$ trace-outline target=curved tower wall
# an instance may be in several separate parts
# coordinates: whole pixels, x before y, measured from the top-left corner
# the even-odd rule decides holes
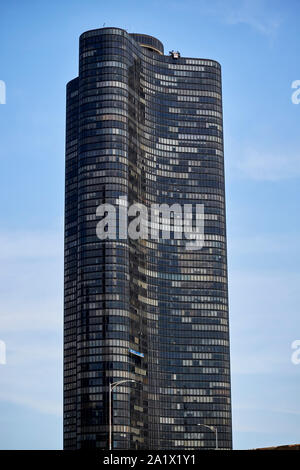
[[[231,448],[231,413],[225,203],[224,178],[221,70],[217,62],[205,59],[164,56],[161,41],[146,35],[130,34],[118,28],[105,28],[86,32],[80,38],[79,76],[67,85],[65,241],[65,340],[64,445],[66,449],[108,447],[108,384],[123,379],[135,380],[117,387],[113,395],[113,448],[176,449],[214,448],[215,434],[198,423],[218,427],[219,448]],[[148,207],[152,204],[204,204],[205,222],[205,245],[198,251],[186,250],[186,240],[143,240],[121,239],[100,241],[96,234],[98,218],[95,211],[100,204],[109,203],[116,206],[120,197],[126,197],[129,205],[138,201]]]

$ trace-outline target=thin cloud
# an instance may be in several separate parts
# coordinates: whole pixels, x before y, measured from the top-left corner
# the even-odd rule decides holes
[[[54,232],[25,231],[11,232],[7,231],[0,234],[0,339],[5,341],[7,348],[7,362],[5,366],[1,366],[0,383],[0,401],[29,407],[46,414],[61,415],[62,359],[63,306],[62,289],[63,279],[62,234]]]
[[[257,235],[241,236],[230,237],[228,244],[230,248],[229,252],[231,256],[236,258],[238,257],[250,255],[262,256],[271,255],[277,256],[282,255],[286,256],[293,252],[295,255],[299,253],[299,237],[297,234],[289,233],[278,234],[268,233],[262,233]]]
[[[275,16],[273,12],[266,2],[259,0],[247,0],[241,1],[226,2],[225,7],[223,1],[219,3],[220,9],[223,13],[223,18],[225,22],[232,25],[243,24],[247,25],[262,34],[269,37],[273,37],[276,33],[281,23],[281,19],[279,19],[278,15]]]
[[[246,149],[242,158],[241,158],[234,163],[235,171],[240,176],[255,180],[276,181],[300,177],[300,153],[298,154],[285,151],[276,151],[272,152],[268,151],[255,149]]]
[[[34,232],[28,231],[8,231],[6,232],[0,232],[0,259],[32,258],[58,257],[63,255],[63,235],[59,232],[38,231]]]

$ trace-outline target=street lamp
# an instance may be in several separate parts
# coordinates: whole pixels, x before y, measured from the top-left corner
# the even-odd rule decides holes
[[[197,424],[198,426],[202,426],[207,428],[211,430],[211,431],[215,433],[216,441],[215,451],[216,450],[218,450],[218,432],[217,427],[212,426],[203,424]]]
[[[133,382],[137,383],[136,382],[138,381],[131,379],[123,379],[125,380],[116,381],[118,382],[109,383],[109,450],[113,449],[112,448],[112,393],[113,389],[120,385],[124,383]]]

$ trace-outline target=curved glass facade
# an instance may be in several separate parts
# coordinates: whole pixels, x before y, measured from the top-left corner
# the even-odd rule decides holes
[[[215,447],[215,433],[199,424],[217,427],[220,448],[229,449],[232,445],[226,239],[221,80],[220,64],[212,60],[163,55],[163,44],[151,36],[129,33],[119,28],[104,28],[86,32],[80,36],[80,55],[79,76],[67,84],[65,231],[64,396],[64,449],[107,448],[109,427],[109,384],[123,379],[135,380],[116,387],[112,396],[113,449],[206,449]],[[96,236],[97,207],[105,202],[116,206],[119,197],[127,197],[128,203],[159,204],[204,204],[205,245],[200,251],[186,251],[185,241],[172,238],[155,240],[131,239],[101,240]]]

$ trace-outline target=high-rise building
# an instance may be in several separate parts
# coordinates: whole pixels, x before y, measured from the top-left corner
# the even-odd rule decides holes
[[[120,28],[104,28],[84,32],[80,38],[79,76],[67,84],[65,231],[64,391],[64,449],[108,448],[111,428],[113,449],[214,449],[217,430],[219,448],[230,449],[232,445],[225,202],[224,179],[221,71],[220,64],[213,60],[183,57],[174,50],[165,56],[162,43],[152,36],[130,33]],[[122,237],[99,239],[97,225],[101,219],[97,208],[105,203],[121,209],[120,200],[129,206],[137,202],[147,207],[157,204],[204,205],[204,247],[198,250],[187,249],[185,240],[174,237],[154,239]],[[167,224],[175,225],[174,214],[171,210]],[[110,407],[110,384],[124,380],[112,390]],[[167,223],[163,213],[160,224]]]

